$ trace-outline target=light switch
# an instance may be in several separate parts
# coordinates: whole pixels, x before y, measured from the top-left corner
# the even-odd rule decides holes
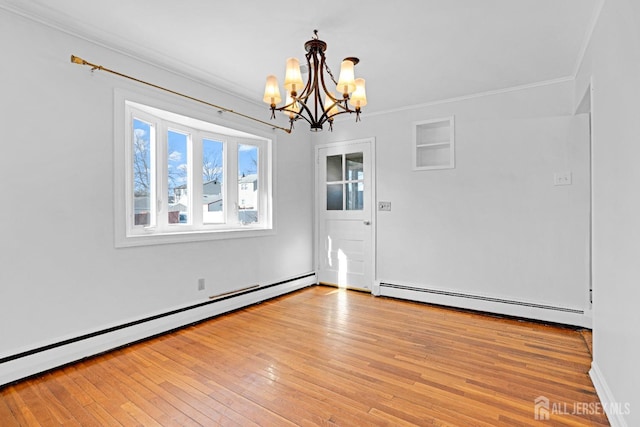
[[[569,171],[566,171],[562,172],[558,172],[554,173],[554,185],[556,186],[567,185],[571,185],[572,183],[572,173]]]
[[[380,201],[382,202],[378,202],[378,210],[381,211],[391,211],[391,202]]]

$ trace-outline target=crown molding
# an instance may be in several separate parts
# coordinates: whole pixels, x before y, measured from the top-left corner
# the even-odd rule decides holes
[[[590,22],[587,30],[574,67],[574,77],[577,77],[584,60],[586,53],[591,42],[592,37],[600,17],[604,4],[605,0],[600,0],[600,4],[597,6]]]
[[[29,20],[127,57],[182,78],[237,98],[245,102],[262,107],[262,103],[255,99],[254,93],[245,87],[240,90],[232,91],[224,88],[229,87],[238,88],[238,84],[199,68],[183,64],[180,68],[170,65],[182,62],[158,51],[146,49],[146,53],[142,54],[126,47],[132,43],[112,33],[100,31],[94,28],[89,29],[70,17],[47,7],[26,2],[17,3],[10,0],[0,0],[0,8]]]
[[[382,115],[435,106],[443,104],[456,102],[496,95],[524,90],[568,82],[575,81],[575,76],[566,76],[559,78],[542,81],[495,90],[487,91],[445,99],[432,101],[425,103],[409,105],[404,107],[369,113],[365,116],[367,117]]]

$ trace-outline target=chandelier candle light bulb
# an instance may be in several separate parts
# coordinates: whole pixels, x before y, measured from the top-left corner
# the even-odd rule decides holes
[[[337,85],[338,91],[343,94],[343,98],[348,98],[348,95],[355,91],[356,87],[355,86],[354,62],[350,59],[346,59],[342,61],[339,79]]]
[[[276,106],[282,100],[275,75],[269,75],[267,79],[263,101],[269,105],[272,113],[270,118],[275,119],[275,111],[283,112],[289,116],[290,124],[289,132],[293,129],[294,121],[302,119],[309,123],[312,131],[321,131],[324,123],[328,123],[331,131],[335,115],[346,113],[356,113],[356,121],[360,120],[361,108],[367,104],[364,79],[355,79],[354,66],[359,63],[359,59],[354,57],[345,58],[342,62],[338,82],[326,63],[325,52],[328,45],[323,41],[318,39],[317,30],[314,30],[314,37],[304,44],[306,52],[305,58],[309,72],[306,82],[302,79],[299,59],[293,58],[287,58],[284,85],[286,98],[285,105],[281,107]],[[335,92],[341,94],[336,97]]]
[[[349,103],[357,109],[366,106],[367,102],[366,98],[365,83],[365,79],[361,78],[357,78],[359,79],[355,79],[355,89],[350,98]]]
[[[290,119],[295,119],[296,113],[297,115],[300,111],[300,105],[296,102],[295,102],[291,96],[292,95],[287,95],[286,98],[285,102],[285,106],[283,112],[288,115]]]
[[[268,75],[267,79],[263,101],[269,104],[274,107],[282,100],[279,89],[276,76],[272,75]]]
[[[356,89],[352,94],[350,100],[349,98],[349,102],[355,109],[357,114],[356,121],[359,121],[359,112],[361,111],[361,107],[364,107],[367,103],[365,87],[365,79],[361,78],[357,78],[359,79],[355,79],[355,85]]]
[[[297,95],[298,91],[302,91],[304,83],[302,79],[299,61],[297,58],[289,58],[287,60],[284,86],[286,91],[293,97]]]

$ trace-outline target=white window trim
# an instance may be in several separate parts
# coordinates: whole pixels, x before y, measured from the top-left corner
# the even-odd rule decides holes
[[[211,119],[212,113],[211,108],[203,108],[173,97],[156,94],[146,94],[118,89],[114,90],[114,209],[115,247],[126,247],[265,236],[275,234],[274,183],[273,159],[275,142],[275,135],[260,129],[256,129],[216,117],[215,121]],[[132,177],[128,173],[132,159],[130,122],[132,118],[127,116],[128,104],[137,109],[136,117],[149,120],[161,114],[166,123],[180,121],[174,119],[179,115],[194,120],[189,124],[200,130],[197,138],[192,136],[194,141],[202,137],[217,140],[234,141],[234,144],[256,145],[259,149],[259,166],[258,175],[259,185],[264,191],[259,192],[258,210],[259,216],[257,223],[249,224],[234,223],[216,224],[204,224],[199,227],[183,224],[177,225],[167,224],[159,231],[141,231],[139,227],[133,227],[133,193]],[[225,176],[237,176],[237,150],[226,149],[224,162]],[[233,217],[229,213],[231,209],[238,209],[232,203],[237,197],[237,186],[224,185],[225,219]],[[200,174],[191,174],[193,182],[189,182],[193,193],[193,200],[198,200],[197,195],[202,193],[202,183]],[[193,213],[190,217],[192,222],[203,216],[194,206],[190,206]],[[197,147],[201,144],[197,141],[193,147],[194,154],[193,162],[197,162],[200,155]],[[171,128],[182,129],[180,123],[171,123]],[[157,133],[163,132],[160,126],[155,128]],[[202,122],[207,124],[207,129],[201,129]],[[154,194],[161,194],[158,189],[153,189]],[[138,111],[142,111],[142,116],[138,115]]]

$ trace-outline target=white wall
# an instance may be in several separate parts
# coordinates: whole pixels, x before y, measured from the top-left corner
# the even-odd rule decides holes
[[[637,258],[640,253],[640,169],[639,165],[640,153],[640,7],[635,0],[606,0],[577,78],[575,103],[579,103],[592,78],[593,162],[593,265],[594,297],[594,359],[592,373],[601,400],[605,402],[631,405],[631,414],[613,414],[608,415],[613,425],[640,426],[640,369],[638,365],[640,358],[640,311],[637,306],[640,299],[640,263]]]
[[[317,143],[375,136],[378,153],[378,200],[392,201],[392,212],[378,214],[378,278],[387,281],[509,297],[585,307],[586,250],[585,213],[586,182],[583,146],[573,139],[571,114],[593,74],[594,166],[594,369],[602,401],[632,403],[632,414],[613,421],[640,426],[639,372],[637,362],[640,346],[638,300],[640,296],[639,194],[640,120],[640,9],[628,0],[607,0],[575,84],[567,82],[439,104],[378,116],[363,115],[363,122],[338,121],[334,132],[317,135]],[[119,249],[113,247],[113,91],[116,86],[138,91],[138,86],[68,62],[72,53],[101,64],[257,116],[263,113],[263,108],[235,100],[220,92],[0,10],[0,49],[4,57],[0,72],[1,175],[3,208],[0,217],[0,357],[205,300],[207,296],[258,282],[269,283],[309,272],[312,268],[312,203],[309,194],[312,184],[312,152],[305,144],[306,134],[276,134],[277,234],[253,239]],[[410,172],[411,121],[456,115],[456,170],[437,172]],[[570,188],[551,187],[552,172],[571,169],[575,184]],[[425,194],[419,207],[406,204],[412,190]],[[208,283],[206,294],[196,292],[196,280],[203,276]],[[538,206],[524,194],[542,200]]]
[[[336,122],[334,133],[326,133],[318,138],[319,142],[338,141],[372,136],[376,138],[377,156],[377,200],[392,202],[392,212],[377,212],[377,278],[382,282],[573,309],[585,311],[585,315],[569,315],[548,310],[533,310],[526,307],[430,295],[420,297],[420,293],[403,294],[409,297],[470,308],[583,325],[590,323],[590,309],[588,301],[589,153],[587,116],[574,117],[572,113],[573,81],[563,81],[550,84],[442,103],[371,117],[364,113],[361,123],[355,124],[350,120]],[[456,168],[451,170],[411,171],[412,122],[455,115]],[[573,186],[554,186],[554,172],[572,171]]]
[[[269,284],[309,273],[313,270],[312,253],[312,175],[307,133],[274,133],[276,234],[266,237],[118,249],[114,248],[113,154],[114,150],[114,89],[149,90],[115,76],[70,63],[70,55],[74,54],[90,61],[244,113],[268,119],[270,113],[264,107],[236,100],[222,92],[175,75],[0,9],[0,50],[4,58],[0,67],[0,102],[2,207],[0,217],[0,358],[76,336],[207,300],[209,296],[255,284]],[[223,120],[242,127],[259,126],[238,117],[223,115]],[[207,290],[197,292],[197,278],[206,278]],[[218,120],[218,113],[211,109],[212,120]],[[0,381],[4,367],[0,365]]]

